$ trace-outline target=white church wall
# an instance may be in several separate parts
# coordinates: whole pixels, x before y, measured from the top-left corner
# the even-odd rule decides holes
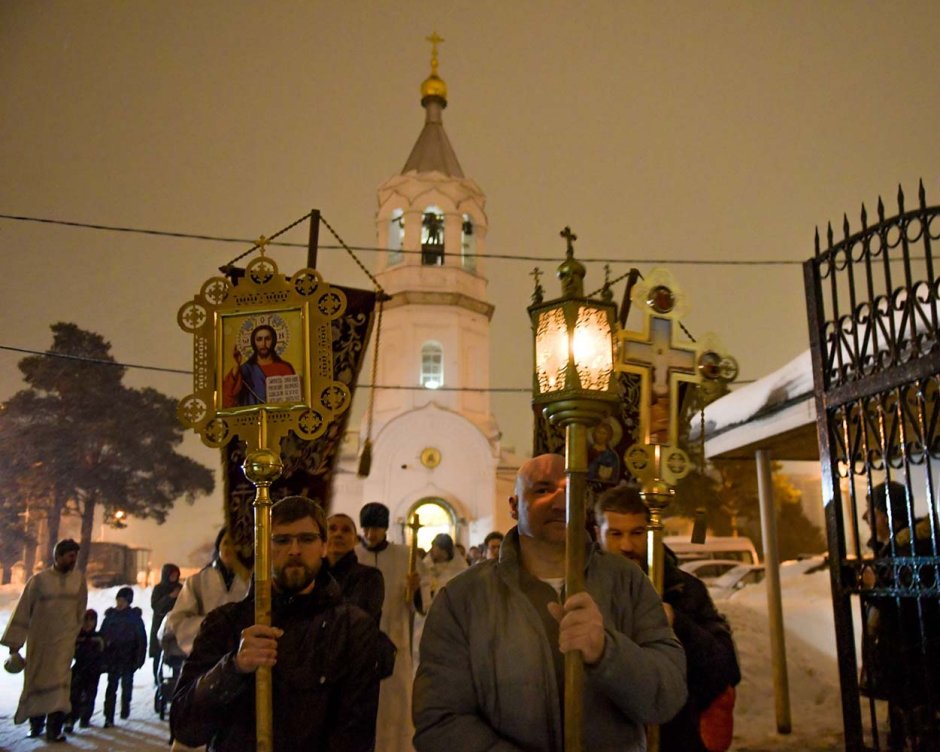
[[[428,496],[438,496],[452,503],[458,514],[471,524],[478,519],[491,516],[495,500],[495,472],[497,460],[492,446],[475,425],[460,415],[432,404],[396,418],[378,433],[374,441],[372,473],[363,483],[363,499],[383,501],[390,509],[393,523],[404,518],[412,504]],[[421,462],[421,452],[430,446],[440,450],[441,460],[437,467],[427,468]],[[400,528],[392,532],[400,540]]]

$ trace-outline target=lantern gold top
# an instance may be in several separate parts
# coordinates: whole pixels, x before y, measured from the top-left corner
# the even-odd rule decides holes
[[[438,76],[438,66],[439,66],[437,45],[445,41],[435,30],[430,36],[426,37],[426,41],[430,42],[432,46],[431,59],[431,74],[421,85],[422,104],[427,97],[437,97],[441,99],[446,103],[447,97],[447,84]]]

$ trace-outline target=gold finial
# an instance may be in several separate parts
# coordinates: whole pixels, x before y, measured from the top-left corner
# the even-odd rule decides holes
[[[259,250],[261,255],[264,256],[267,246],[271,241],[263,235],[261,235],[256,242],[256,246]]]
[[[435,31],[430,35],[424,39],[432,44],[431,61],[431,74],[421,85],[422,103],[426,97],[436,96],[442,99],[446,102],[447,92],[446,84],[438,75],[439,60],[438,59],[438,44],[443,43],[445,40]]]

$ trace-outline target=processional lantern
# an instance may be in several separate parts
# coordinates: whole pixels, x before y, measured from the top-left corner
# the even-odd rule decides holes
[[[616,323],[616,310],[606,285],[601,300],[585,297],[583,285],[586,269],[574,256],[573,241],[577,239],[568,226],[559,234],[567,240],[566,258],[556,271],[562,287],[562,297],[544,303],[537,269],[533,303],[529,308],[534,337],[533,404],[540,406],[550,422],[565,428],[567,485],[566,490],[566,516],[567,520],[565,589],[568,597],[584,590],[585,542],[585,493],[587,486],[587,429],[601,420],[618,400],[614,375],[615,358],[613,337]],[[565,653],[565,752],[580,752],[582,745],[583,660],[579,651]]]
[[[270,485],[282,475],[281,441],[292,432],[302,439],[315,440],[326,431],[330,423],[348,408],[352,398],[348,387],[333,378],[332,325],[346,309],[346,297],[341,290],[328,284],[314,268],[304,268],[289,276],[280,273],[276,262],[264,254],[268,241],[263,236],[255,246],[261,253],[248,264],[237,284],[219,275],[207,280],[193,299],[179,308],[178,323],[183,330],[193,335],[193,392],[178,402],[177,414],[182,424],[194,429],[208,446],[221,448],[237,437],[248,445],[243,468],[246,477],[255,485],[254,514],[254,561],[255,623],[271,625]],[[260,667],[256,673],[256,747],[259,752],[273,751],[273,721],[271,667]],[[319,222],[319,211],[311,213],[311,223]]]

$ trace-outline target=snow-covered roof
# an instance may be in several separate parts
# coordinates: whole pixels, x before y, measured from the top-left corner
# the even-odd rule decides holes
[[[813,460],[818,458],[815,423],[816,417],[811,357],[810,351],[806,350],[781,368],[750,384],[741,387],[708,406],[705,410],[705,452],[707,457],[751,457],[756,449],[770,449],[775,459]]]

